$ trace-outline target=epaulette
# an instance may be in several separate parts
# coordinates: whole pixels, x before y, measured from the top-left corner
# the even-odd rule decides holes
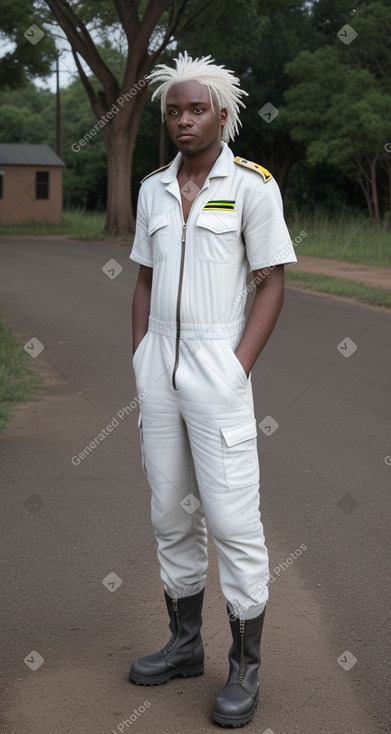
[[[163,166],[153,171],[148,174],[142,179],[140,183],[142,184],[145,180],[156,173],[157,173],[164,170],[170,166],[171,165],[171,161],[170,163]]]
[[[273,178],[272,174],[265,168],[262,166],[246,159],[245,159],[238,156],[234,158],[234,162],[257,172],[263,177],[265,184]]]

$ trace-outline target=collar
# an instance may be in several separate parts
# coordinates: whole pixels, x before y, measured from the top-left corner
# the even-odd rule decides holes
[[[206,180],[211,178],[228,176],[232,169],[232,165],[234,158],[233,152],[225,141],[221,141],[221,151],[210,172],[206,178]],[[164,172],[160,180],[162,183],[167,184],[171,183],[176,179],[182,163],[182,154],[179,152],[170,165]]]

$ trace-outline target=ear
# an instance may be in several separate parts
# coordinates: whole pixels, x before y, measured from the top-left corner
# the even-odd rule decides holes
[[[224,127],[227,121],[228,117],[228,113],[226,108],[222,108],[220,111],[220,122],[222,127]]]

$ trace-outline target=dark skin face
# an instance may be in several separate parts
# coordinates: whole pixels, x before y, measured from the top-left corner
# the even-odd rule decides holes
[[[168,131],[175,145],[183,155],[185,159],[189,157],[198,157],[197,163],[204,161],[207,169],[210,162],[214,163],[220,153],[221,143],[221,130],[227,119],[227,113],[226,109],[218,110],[215,105],[213,110],[208,87],[196,81],[179,82],[172,86],[167,95],[166,104],[166,118]]]

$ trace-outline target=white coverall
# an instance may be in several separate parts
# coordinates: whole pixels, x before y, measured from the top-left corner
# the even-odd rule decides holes
[[[193,202],[185,225],[177,176],[181,163],[180,152],[169,166],[148,176],[142,184],[138,202],[136,234],[130,259],[154,269],[148,330],[135,352],[133,362],[138,391],[151,390],[140,404],[140,424],[144,467],[152,492],[151,509],[165,591],[172,599],[197,594],[205,585],[207,566],[207,535],[205,516],[217,550],[221,587],[232,612],[244,619],[256,617],[262,612],[268,597],[268,557],[259,510],[259,471],[256,428],[251,382],[234,353],[243,333],[247,271],[297,261],[283,215],[279,188],[272,177],[266,183],[261,173],[236,163],[228,145],[223,142],[221,153]]]

